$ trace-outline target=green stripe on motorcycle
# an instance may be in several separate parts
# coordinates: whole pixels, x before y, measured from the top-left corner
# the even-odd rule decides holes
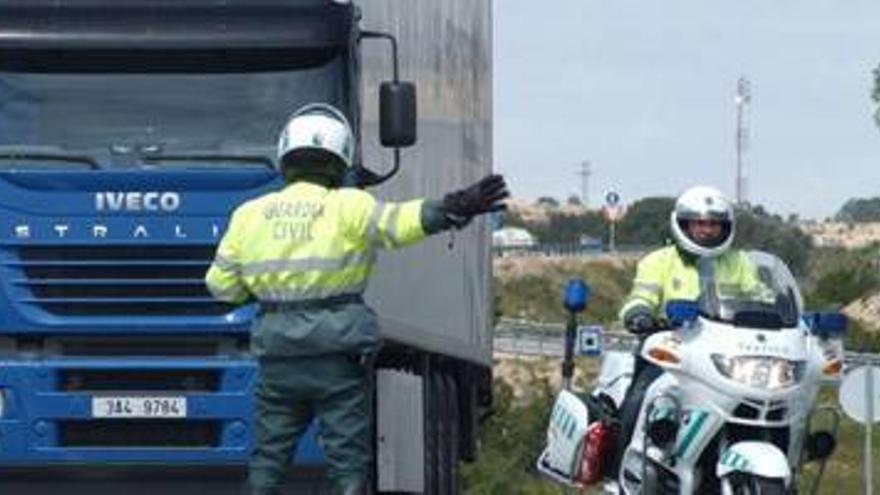
[[[734,451],[731,449],[727,449],[721,457],[721,464],[729,467],[732,469],[742,471],[748,471],[751,464],[747,458]]]
[[[698,434],[703,425],[708,414],[704,411],[695,411],[691,413],[697,417],[691,419],[679,445],[675,452],[676,457],[682,457],[690,446],[694,439]]]

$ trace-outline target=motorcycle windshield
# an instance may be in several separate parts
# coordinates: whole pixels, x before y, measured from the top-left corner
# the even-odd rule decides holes
[[[701,313],[712,320],[730,323],[739,327],[767,330],[797,327],[803,307],[803,303],[796,281],[784,262],[774,255],[759,251],[745,251],[737,262],[721,266],[716,259],[706,258],[699,260],[700,290],[699,304]]]

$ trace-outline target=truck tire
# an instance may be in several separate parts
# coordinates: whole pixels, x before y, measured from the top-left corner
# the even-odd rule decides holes
[[[458,476],[458,462],[460,458],[460,417],[461,412],[458,385],[453,374],[436,371],[430,373],[425,381],[426,396],[425,401],[425,445],[424,449],[425,463],[425,494],[430,495],[458,495],[460,491]]]
[[[449,431],[449,421],[446,404],[450,398],[443,373],[437,372],[432,375],[432,382],[434,386],[435,414],[435,424],[436,440],[435,444],[436,460],[436,481],[434,494],[445,495],[450,493],[450,486]]]
[[[447,493],[454,495],[458,495],[460,491],[458,475],[458,464],[460,457],[459,453],[460,449],[460,419],[459,392],[455,376],[451,374],[444,375],[446,386],[446,412],[445,416],[447,425],[447,436],[444,445],[446,448],[446,456],[447,464],[445,467],[448,473],[449,484]]]
[[[432,372],[428,372],[423,376],[424,388],[424,411],[423,415],[424,427],[424,489],[426,495],[432,495],[436,493],[437,467],[437,423],[438,415],[436,409],[436,400],[437,392]]]

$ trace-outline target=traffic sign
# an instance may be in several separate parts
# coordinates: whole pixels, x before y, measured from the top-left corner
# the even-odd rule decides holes
[[[621,198],[618,192],[614,190],[608,190],[605,195],[605,200],[607,205],[613,207],[619,204]]]
[[[602,208],[603,215],[607,221],[612,223],[620,221],[625,215],[627,211],[626,205],[619,204],[614,206],[606,206]]]
[[[585,356],[596,357],[600,356],[602,352],[602,336],[603,330],[602,326],[596,325],[589,325],[578,327],[578,354]]]
[[[880,421],[880,369],[869,366],[861,366],[846,373],[840,386],[839,393],[839,399],[845,413],[851,418],[864,424],[869,421],[876,422]]]

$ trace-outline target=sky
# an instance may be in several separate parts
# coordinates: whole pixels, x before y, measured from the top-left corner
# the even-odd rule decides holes
[[[553,0],[494,0],[494,167],[506,175],[515,198],[550,196],[562,199],[581,192],[580,163],[590,161],[594,172],[589,181],[589,204],[599,206],[606,191],[614,189],[626,203],[645,196],[674,195],[692,184],[710,184],[733,196],[735,192],[736,83],[742,75],[751,82],[751,102],[745,114],[750,143],[743,156],[748,200],[778,214],[820,219],[833,215],[849,197],[880,197],[880,132],[872,120],[872,69],[880,63],[880,3],[875,0]]]

